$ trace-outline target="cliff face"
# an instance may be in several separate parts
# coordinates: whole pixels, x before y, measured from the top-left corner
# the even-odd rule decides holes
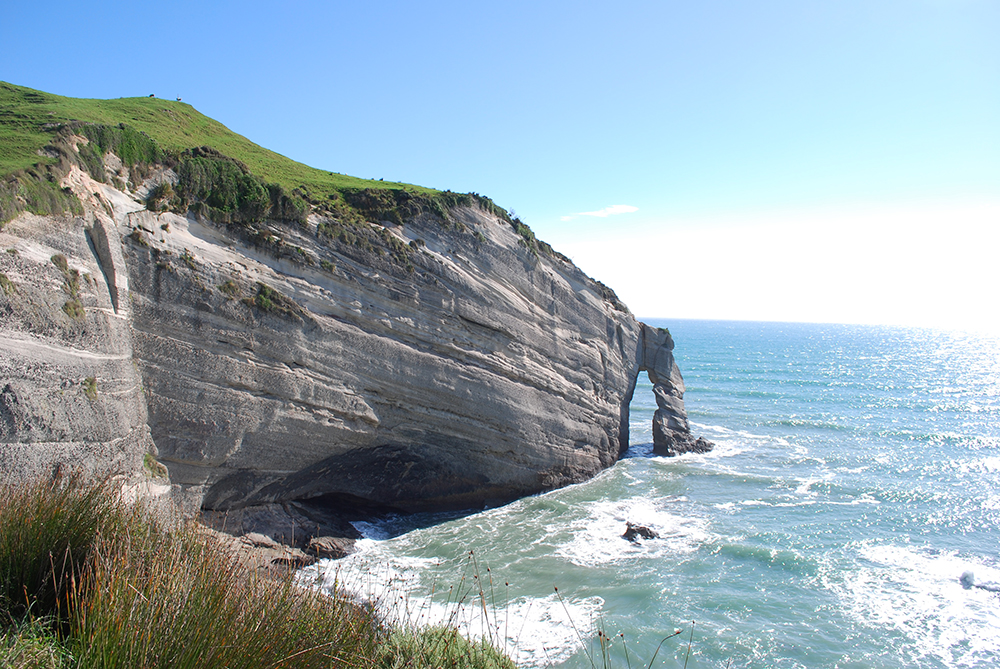
[[[85,203],[85,215],[71,218],[20,216],[0,231],[0,270],[7,279],[0,297],[0,335],[6,352],[0,359],[0,460],[5,476],[85,463],[90,470],[138,472],[143,453],[155,453],[189,509],[221,510],[302,500],[414,510],[470,507],[498,503],[588,478],[616,461],[628,444],[628,407],[639,371],[668,380],[674,421],[667,429],[686,435],[680,378],[668,333],[641,325],[609,292],[558,255],[534,251],[509,223],[477,206],[455,207],[445,219],[424,213],[398,224],[371,224],[394,254],[356,245],[349,235],[326,235],[336,221],[312,214],[305,225],[273,226],[255,237],[191,216],[149,212],[139,201],[152,186],[175,178],[163,169],[131,196],[100,183],[74,168],[65,182]]]
[[[98,219],[79,217],[42,217],[24,214],[0,230],[0,349],[0,477],[6,484],[75,470],[98,478],[122,472],[141,472],[143,455],[153,451],[139,372],[134,361],[127,299],[116,309],[109,286],[114,284],[116,268],[119,291],[128,291],[118,232]],[[98,259],[97,248],[103,248],[107,259],[104,265]]]

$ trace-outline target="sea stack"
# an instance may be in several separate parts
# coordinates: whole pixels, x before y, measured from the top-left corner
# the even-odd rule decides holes
[[[689,452],[702,453],[710,451],[713,447],[712,443],[700,437],[695,438],[691,433],[683,398],[685,390],[684,381],[673,355],[674,343],[667,329],[653,328],[643,323],[642,328],[644,345],[643,354],[643,365],[651,383],[658,408],[654,415],[653,423],[654,455],[674,456]]]

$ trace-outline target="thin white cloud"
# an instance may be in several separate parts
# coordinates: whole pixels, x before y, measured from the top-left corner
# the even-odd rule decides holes
[[[570,215],[561,216],[561,221],[568,221],[579,216],[587,216],[605,218],[608,216],[634,212],[639,209],[634,206],[621,204],[609,206],[602,209],[590,212],[581,212]]]

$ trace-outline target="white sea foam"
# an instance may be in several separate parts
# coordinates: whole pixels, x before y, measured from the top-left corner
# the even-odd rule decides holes
[[[668,508],[669,503],[683,500],[651,499],[647,497],[633,497],[617,500],[599,500],[585,504],[585,513],[569,523],[570,540],[557,546],[556,553],[574,564],[591,567],[631,559],[659,559],[667,556],[692,552],[711,539],[705,520],[671,512]],[[627,522],[645,526],[657,533],[659,538],[632,543],[622,537]]]
[[[728,428],[720,425],[706,424],[691,422],[692,428],[697,428],[692,431],[706,433],[711,439],[729,439],[753,442],[768,442],[781,447],[790,447],[791,443],[783,437],[771,435],[759,434],[745,430]]]
[[[964,474],[976,474],[983,473],[994,474],[1000,472],[1000,456],[987,456],[987,457],[976,459],[953,459],[949,461],[950,467]]]
[[[903,634],[910,642],[914,656],[909,661],[919,664],[920,658],[932,658],[946,667],[976,667],[995,666],[1000,656],[1000,598],[996,593],[977,588],[964,589],[959,580],[964,571],[973,571],[977,581],[1000,582],[1000,565],[988,564],[984,560],[963,557],[954,552],[923,550],[905,546],[864,543],[858,547],[858,556],[871,563],[843,575],[843,581],[828,584],[838,594],[849,613],[855,618],[869,625],[893,629]]]
[[[382,540],[390,538],[390,533],[386,531],[383,525],[378,523],[362,521],[355,521],[351,523],[360,534],[367,539]]]
[[[631,423],[631,443],[626,457],[650,457],[668,462],[677,461],[678,457],[685,461],[702,461],[733,457],[753,449],[756,443],[766,440],[779,444],[787,444],[783,439],[730,430],[726,428],[712,425],[691,423],[693,433],[705,437],[714,443],[714,448],[708,453],[689,453],[671,457],[653,455],[652,437],[644,421]]]
[[[324,560],[299,572],[299,582],[331,594],[337,593],[375,604],[381,616],[389,622],[411,628],[441,625],[455,627],[465,637],[476,640],[486,639],[512,657],[520,668],[548,667],[565,661],[582,647],[582,642],[596,634],[595,623],[605,602],[599,597],[563,598],[557,593],[542,597],[518,597],[508,602],[487,591],[485,584],[482,592],[472,572],[454,576],[454,584],[436,580],[441,562],[433,558],[405,558],[386,550],[381,542],[366,539],[358,542],[358,552],[339,561]]]

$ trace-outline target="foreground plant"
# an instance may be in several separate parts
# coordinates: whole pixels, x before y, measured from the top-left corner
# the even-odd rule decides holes
[[[405,667],[465,667],[487,669],[515,669],[511,660],[487,644],[466,641],[453,627],[416,630],[389,627],[380,620],[372,606],[361,605],[335,593],[331,596],[299,588],[290,575],[282,580],[261,576],[197,528],[124,502],[114,484],[86,484],[73,477],[53,482],[41,482],[15,490],[0,500],[0,666],[23,668],[213,668],[346,667],[395,669]]]
[[[344,600],[306,592],[293,585],[289,579],[277,583],[253,573],[206,541],[190,534],[171,536],[151,532],[144,536],[100,538],[96,546],[96,558],[74,605],[70,648],[80,667],[247,667],[294,667],[371,666],[381,626],[371,613]]]
[[[20,620],[26,617],[65,619],[67,594],[77,581],[81,571],[90,559],[97,536],[101,533],[111,534],[121,531],[131,520],[119,505],[117,496],[106,483],[84,486],[74,477],[53,482],[38,482],[19,488],[7,489],[0,500],[0,614],[7,620]]]

